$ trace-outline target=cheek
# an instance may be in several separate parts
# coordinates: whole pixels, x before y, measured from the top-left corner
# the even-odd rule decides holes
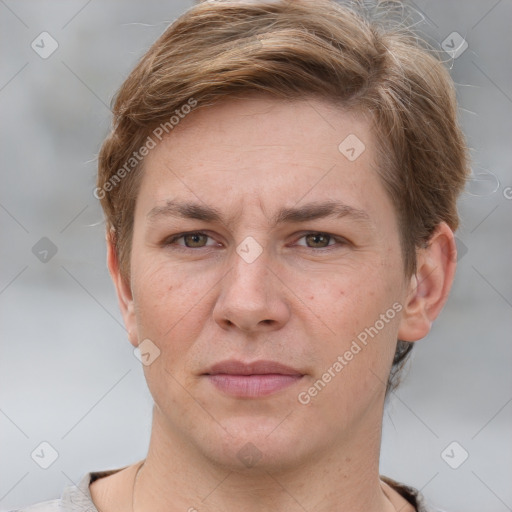
[[[342,432],[354,420],[368,414],[376,414],[385,391],[393,357],[398,327],[398,314],[394,308],[391,297],[380,290],[374,290],[372,300],[362,300],[360,295],[356,300],[340,301],[337,316],[333,316],[331,327],[335,333],[321,340],[314,351],[319,355],[320,361],[314,374],[303,388],[302,403],[310,401],[311,413],[317,417],[325,417],[327,424],[338,425]],[[383,314],[385,320],[380,319]]]
[[[145,266],[140,266],[143,270],[133,276],[133,289],[138,335],[140,340],[149,339],[158,347],[159,355],[152,363],[143,368],[148,386],[156,403],[164,409],[175,409],[185,398],[183,394],[183,386],[187,387],[194,382],[190,372],[195,368],[194,345],[200,337],[207,319],[208,295],[204,293],[211,288],[193,276],[189,276],[175,265],[161,264],[147,258]]]
[[[203,302],[208,300],[206,291],[212,287],[196,276],[189,276],[175,265],[164,264],[146,257],[145,264],[138,265],[139,271],[133,275],[133,295],[140,339],[149,338],[153,341],[163,350],[180,351],[189,339],[200,332],[202,322],[197,322],[197,316]]]
[[[394,352],[400,317],[401,303],[400,289],[396,284],[399,277],[399,267],[388,265],[384,268],[377,264],[367,268],[341,273],[324,284],[320,291],[308,295],[310,305],[320,316],[328,334],[316,350],[322,351],[323,371],[331,370],[338,378],[332,379],[335,384],[329,387],[343,393],[349,392],[354,396],[364,395],[369,388],[382,387],[386,382]],[[339,365],[333,368],[340,355],[342,370]]]
[[[331,330],[333,335],[338,334],[344,339],[354,336],[370,322],[374,322],[394,301],[393,287],[388,283],[391,279],[389,269],[382,271],[378,265],[357,265],[353,264],[340,267],[320,273],[316,273],[314,277],[297,276],[296,283],[301,283],[302,295],[307,306],[317,314]]]

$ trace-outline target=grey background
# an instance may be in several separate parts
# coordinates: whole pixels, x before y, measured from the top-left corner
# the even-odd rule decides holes
[[[6,510],[59,496],[66,483],[78,482],[85,472],[125,466],[145,457],[149,439],[152,403],[141,368],[127,340],[106,266],[102,214],[93,194],[96,167],[95,158],[110,123],[109,101],[137,60],[173,19],[190,6],[192,2],[130,1],[121,2],[0,0],[0,53],[1,165],[0,214],[1,235],[0,316],[2,339],[0,367],[0,509]],[[512,202],[506,188],[512,186],[511,134],[512,130],[511,1],[419,1],[413,4],[425,20],[419,28],[440,43],[454,30],[466,38],[469,48],[449,65],[457,86],[462,123],[472,150],[473,177],[459,203],[462,223],[457,235],[461,256],[451,297],[428,337],[417,344],[407,379],[388,404],[384,420],[381,473],[420,488],[433,503],[449,511],[496,512],[512,510],[512,374],[511,370],[512,286],[510,267],[512,252],[511,222]],[[48,31],[60,46],[49,58],[43,59],[29,46],[42,31]],[[58,459],[45,471],[30,456],[43,440],[58,451]],[[458,469],[451,469],[440,454],[454,440],[470,455]],[[36,257],[34,246],[43,236],[51,240],[58,252],[45,263]],[[451,460],[459,458],[462,450],[456,447]]]

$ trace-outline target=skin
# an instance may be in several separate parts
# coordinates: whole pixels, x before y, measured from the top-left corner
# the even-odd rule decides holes
[[[108,262],[131,343],[135,346],[147,338],[158,347],[161,355],[143,369],[155,403],[149,451],[136,483],[135,511],[294,511],[329,512],[341,510],[373,512],[414,510],[412,506],[379,479],[379,458],[385,388],[397,340],[417,341],[425,336],[446,301],[455,271],[455,246],[453,233],[445,223],[439,224],[428,249],[417,250],[418,271],[412,277],[404,276],[396,211],[376,172],[377,161],[370,125],[361,114],[349,114],[333,104],[313,98],[285,101],[257,95],[228,99],[212,107],[198,109],[184,119],[145,159],[144,173],[136,205],[129,280],[122,277],[112,244],[108,242]],[[222,393],[203,375],[213,363],[232,358],[248,361],[269,359],[294,367],[304,374],[298,382],[269,396],[257,398],[236,398]],[[365,329],[373,324],[396,303],[403,307],[306,406],[298,402],[298,394],[310,388]],[[90,485],[93,501],[102,512],[130,510],[135,469],[134,465]],[[275,225],[270,222],[279,209],[335,200],[367,212],[366,222],[348,216],[323,218]],[[171,200],[187,201],[218,208],[223,220],[214,222],[147,214]],[[365,144],[365,152],[351,162],[337,148],[349,134],[354,134]],[[235,250],[250,235],[261,247],[262,253],[249,264]],[[248,442],[260,460],[249,468],[237,454]],[[181,238],[170,244],[170,236],[199,231],[207,236]]]

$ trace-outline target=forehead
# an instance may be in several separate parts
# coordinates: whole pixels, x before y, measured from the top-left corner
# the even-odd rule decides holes
[[[229,159],[229,153],[234,151],[243,152],[270,153],[286,155],[287,160],[302,162],[304,158],[317,164],[324,162],[333,163],[342,156],[354,163],[359,154],[369,149],[365,159],[370,159],[374,142],[366,115],[362,112],[350,112],[327,100],[311,97],[289,100],[280,99],[265,95],[255,93],[248,96],[236,97],[222,100],[212,106],[198,106],[180,121],[168,134],[160,146],[165,146],[176,154],[187,154],[187,160],[199,159],[205,156],[222,156],[222,161]],[[346,151],[352,148],[355,152]],[[347,143],[340,146],[346,139]]]
[[[165,208],[169,200],[184,199],[217,208],[236,206],[239,199],[244,198],[257,202],[268,214],[268,218],[276,218],[278,206],[332,200],[341,201],[360,210],[368,209],[376,214],[384,192],[376,171],[374,140],[368,120],[361,114],[347,112],[328,101],[310,98],[290,101],[258,96],[225,100],[205,108],[198,107],[181,121],[144,159],[144,174],[137,204],[146,216],[157,208]]]

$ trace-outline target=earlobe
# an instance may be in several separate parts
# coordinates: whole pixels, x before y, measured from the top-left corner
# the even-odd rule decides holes
[[[123,276],[121,272],[114,241],[112,234],[107,232],[106,238],[107,248],[107,263],[109,271],[115,287],[119,305],[130,342],[134,347],[138,346],[138,342],[137,329],[132,291],[130,285]]]
[[[453,230],[444,221],[437,226],[429,241],[428,247],[417,251],[417,273],[411,277],[410,284],[404,302],[404,306],[398,334],[398,339],[405,341],[416,341],[426,336],[430,330],[432,323],[441,311],[448,297],[454,278],[456,266],[456,249]]]

